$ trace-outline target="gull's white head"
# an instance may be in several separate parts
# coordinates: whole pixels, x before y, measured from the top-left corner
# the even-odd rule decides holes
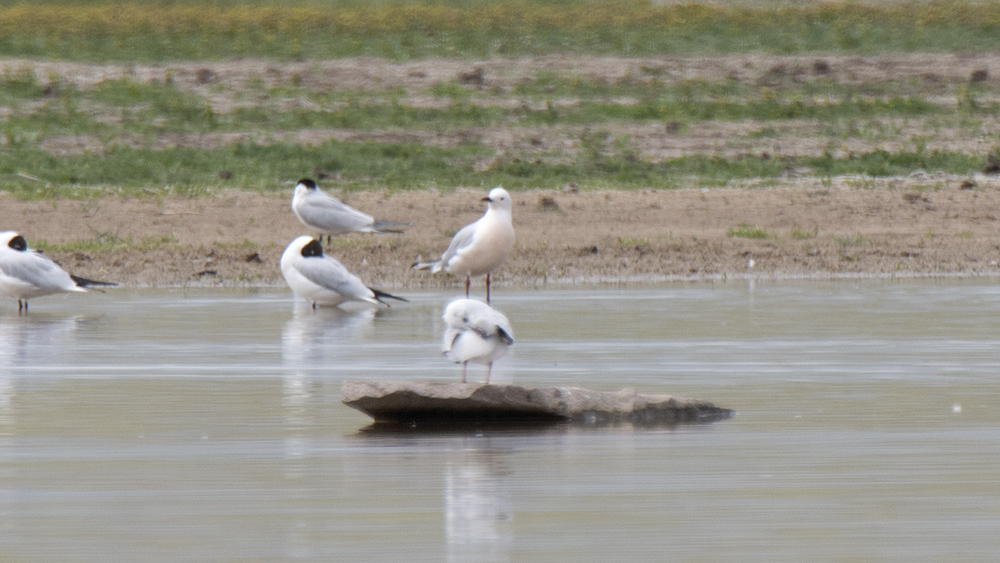
[[[458,299],[448,304],[443,313],[442,317],[447,327],[456,329],[461,328],[467,328],[469,323],[468,312],[468,304],[473,300],[465,299]]]
[[[489,207],[495,209],[501,209],[509,212],[511,210],[512,204],[509,193],[503,188],[498,186],[494,188],[489,192],[488,196],[483,198],[482,201],[488,202]]]

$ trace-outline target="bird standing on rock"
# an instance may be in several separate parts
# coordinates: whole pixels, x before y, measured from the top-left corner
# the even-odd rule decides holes
[[[314,309],[319,305],[337,306],[346,301],[356,301],[389,306],[382,300],[387,298],[406,302],[406,299],[367,287],[359,278],[351,273],[336,259],[323,253],[322,245],[319,241],[308,236],[300,236],[291,242],[283,253],[280,261],[281,271],[288,285],[296,295],[309,301]]]
[[[305,178],[300,180],[295,187],[291,205],[294,214],[307,227],[316,230],[320,237],[325,234],[328,238],[353,232],[372,233],[397,233],[402,232],[399,228],[408,225],[408,223],[382,220],[378,220],[345,204],[321,191],[313,180]]]
[[[419,262],[413,265],[413,269],[429,269],[433,274],[442,271],[467,276],[465,288],[467,298],[469,297],[470,281],[473,276],[486,275],[486,303],[490,304],[490,273],[507,259],[513,247],[514,241],[514,230],[512,224],[512,203],[509,193],[501,187],[494,187],[482,201],[488,202],[487,212],[480,219],[464,227],[455,234],[451,242],[438,261],[432,262]]]
[[[36,250],[29,248],[23,236],[13,231],[0,232],[0,288],[0,292],[18,299],[19,311],[28,312],[28,299],[65,292],[86,292],[89,286],[114,286],[114,283],[91,280],[69,274],[50,259]]]
[[[466,383],[466,370],[468,362],[480,363],[488,366],[486,381],[488,384],[494,361],[505,355],[514,342],[512,328],[506,316],[481,301],[469,299],[457,299],[446,306],[442,317],[446,325],[442,343],[442,351],[445,357],[457,363],[463,363],[462,382]]]

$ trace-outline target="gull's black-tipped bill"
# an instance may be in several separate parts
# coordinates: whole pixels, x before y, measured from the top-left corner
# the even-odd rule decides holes
[[[119,284],[112,282],[98,281],[80,277],[72,274],[69,276],[78,287],[95,287],[99,286],[108,287],[115,287]]]

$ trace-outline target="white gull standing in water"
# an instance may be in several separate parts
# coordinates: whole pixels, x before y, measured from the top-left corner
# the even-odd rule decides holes
[[[419,262],[413,265],[413,269],[429,269],[433,274],[442,271],[466,276],[466,295],[468,299],[471,277],[486,274],[486,303],[490,304],[490,273],[507,259],[513,247],[514,239],[511,210],[512,204],[509,193],[501,187],[495,187],[481,200],[488,202],[487,211],[480,219],[464,227],[455,234],[447,248],[438,260],[433,262]]]
[[[92,280],[69,274],[50,259],[36,250],[29,248],[23,236],[13,231],[0,232],[0,292],[18,299],[19,311],[28,311],[28,299],[66,292],[86,292],[86,286],[112,286],[117,284]]]
[[[283,253],[280,262],[281,271],[287,283],[295,294],[311,303],[314,309],[319,305],[337,306],[346,301],[357,301],[389,306],[382,299],[389,298],[405,302],[405,299],[367,287],[359,278],[351,273],[336,259],[323,253],[322,245],[319,241],[308,236],[300,236],[291,242]]]

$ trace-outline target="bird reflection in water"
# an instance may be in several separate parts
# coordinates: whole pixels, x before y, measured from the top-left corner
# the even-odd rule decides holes
[[[447,561],[481,562],[509,561],[511,544],[513,540],[513,514],[511,494],[511,470],[507,462],[508,453],[492,447],[487,439],[485,446],[479,444],[451,451],[444,469],[444,521]],[[474,438],[478,442],[484,438]]]
[[[323,434],[323,410],[330,408],[323,391],[324,377],[329,375],[331,366],[336,365],[338,355],[357,346],[357,342],[371,333],[376,313],[376,308],[367,307],[351,310],[336,308],[321,308],[313,310],[309,303],[297,300],[293,315],[282,329],[282,390],[283,476],[291,481],[286,488],[286,494],[300,502],[306,503],[315,493],[308,478],[315,473],[319,447],[315,442],[317,433]],[[290,558],[315,558],[320,555],[312,551],[313,542],[309,532],[309,522],[291,519],[285,529],[284,554]],[[303,480],[301,488],[296,488],[294,483]]]
[[[325,361],[327,355],[345,349],[356,348],[357,341],[372,333],[373,323],[378,310],[370,307],[351,309],[344,309],[340,307],[312,309],[308,303],[297,301],[292,317],[284,327],[282,335],[282,359],[285,366],[297,370],[329,369],[330,363]]]
[[[64,351],[73,347],[73,341],[79,325],[85,321],[84,317],[77,315],[69,317],[43,313],[36,313],[30,316],[0,315],[0,435],[8,434],[10,425],[14,422],[13,399],[16,393],[20,377],[34,372],[41,366],[57,361],[65,356]]]
[[[369,307],[352,310],[330,308],[313,310],[307,303],[298,302],[292,317],[284,327],[282,337],[282,361],[285,368],[282,379],[282,394],[285,433],[285,453],[289,460],[304,457],[309,447],[307,435],[318,424],[313,409],[321,408],[322,401],[313,401],[317,388],[323,382],[318,378],[329,374],[331,366],[337,365],[338,354],[357,346],[357,342],[371,332],[376,310]],[[295,466],[290,464],[286,466],[286,472],[296,472]]]

